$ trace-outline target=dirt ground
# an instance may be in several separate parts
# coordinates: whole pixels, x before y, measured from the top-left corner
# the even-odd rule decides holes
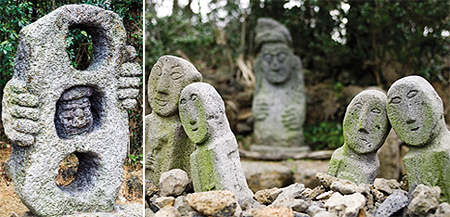
[[[3,163],[9,160],[11,153],[11,146],[7,144],[6,148],[0,148],[0,216],[19,216],[28,210],[26,206],[21,201],[14,191],[14,183],[9,178],[4,170]],[[119,193],[119,197],[116,202],[119,204],[143,203],[143,192],[142,183],[143,173],[142,166],[135,166],[123,165],[124,173],[124,179]],[[69,184],[73,177],[61,174],[65,171],[76,168],[77,163],[75,157],[70,157],[63,162],[60,166],[59,173],[56,182],[61,185]]]

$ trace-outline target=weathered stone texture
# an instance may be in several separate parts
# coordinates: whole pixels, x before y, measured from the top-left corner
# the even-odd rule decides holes
[[[349,180],[358,184],[360,183],[373,184],[379,168],[379,160],[376,154],[377,151],[383,144],[389,132],[390,128],[385,108],[386,100],[386,95],[380,91],[372,90],[367,90],[358,94],[350,103],[347,108],[343,123],[344,145],[336,150],[333,154],[327,170],[327,174],[343,179]]]
[[[153,67],[148,80],[148,100],[153,112],[145,117],[145,148],[146,160],[145,164],[146,170],[146,179],[152,181],[155,185],[159,185],[159,180],[161,173],[174,169],[181,169],[190,174],[190,165],[189,160],[190,154],[195,150],[195,145],[189,139],[185,133],[178,114],[178,103],[181,92],[184,87],[193,82],[202,81],[202,76],[192,64],[182,58],[171,56],[162,56]]]
[[[5,132],[12,141],[13,147],[9,163],[16,193],[30,210],[38,216],[58,216],[79,212],[99,211],[108,212],[113,210],[122,179],[122,166],[126,156],[129,142],[129,133],[126,109],[132,108],[137,102],[134,95],[123,94],[119,97],[120,91],[137,91],[137,86],[121,86],[119,79],[127,79],[139,84],[140,67],[135,61],[136,54],[133,47],[126,46],[126,33],[120,17],[113,12],[89,5],[68,5],[59,8],[22,29],[19,35],[19,44],[14,66],[14,76],[7,84],[4,91],[2,115]],[[78,70],[72,67],[66,50],[66,38],[70,28],[82,29],[92,36],[94,55],[91,65],[85,70]],[[79,161],[78,171],[74,180],[68,186],[58,186],[55,181],[59,163],[70,154],[75,154]]]
[[[256,41],[262,46],[254,65],[254,72],[256,80],[255,89],[252,107],[252,113],[254,120],[254,126],[255,144],[251,146],[251,150],[267,152],[280,152],[303,151],[310,149],[304,144],[303,131],[303,125],[306,113],[306,102],[302,66],[300,58],[294,54],[290,45],[292,41],[289,31],[282,25],[276,21],[270,18],[259,18],[256,29]]]
[[[409,184],[417,183],[432,186],[439,186],[441,189],[441,202],[450,200],[450,159],[450,132],[446,127],[443,112],[443,104],[441,99],[430,83],[420,76],[408,76],[397,81],[389,88],[387,100],[387,113],[394,130],[400,138],[409,146],[409,150],[403,159],[404,164]]]
[[[240,161],[238,150],[238,145],[235,137],[231,130],[225,114],[225,105],[219,93],[210,85],[206,83],[197,82],[191,84],[184,88],[181,94],[179,106],[181,121],[187,134],[192,141],[196,144],[197,148],[191,155],[191,172],[193,184],[195,192],[219,190],[228,190],[233,192],[240,203],[252,198],[253,194],[248,187]]]

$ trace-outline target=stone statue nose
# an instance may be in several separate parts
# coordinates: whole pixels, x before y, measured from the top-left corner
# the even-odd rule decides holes
[[[369,128],[368,123],[369,125],[369,120],[367,120],[367,108],[364,108],[363,111],[360,116],[358,120],[359,122],[358,126],[358,130],[359,132],[368,133],[367,129]]]
[[[192,125],[194,125],[198,122],[196,120],[192,119],[191,118],[190,123]]]
[[[274,70],[279,70],[280,66],[280,64],[278,60],[276,59],[278,58],[274,58],[271,65],[271,69]]]

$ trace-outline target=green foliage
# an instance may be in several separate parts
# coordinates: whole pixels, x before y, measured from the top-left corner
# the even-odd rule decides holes
[[[306,144],[310,145],[313,150],[330,149],[335,149],[343,145],[344,142],[342,126],[341,123],[329,122],[322,122],[317,125],[308,125],[304,126],[304,132],[305,140]]]

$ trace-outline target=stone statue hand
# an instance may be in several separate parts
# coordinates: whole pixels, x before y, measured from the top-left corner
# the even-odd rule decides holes
[[[139,89],[141,80],[139,76],[141,76],[142,72],[141,68],[137,62],[136,64],[136,59],[137,55],[134,47],[130,46],[126,46],[126,47],[122,53],[122,57],[124,62],[121,66],[118,82],[118,97],[120,101],[120,107],[126,109],[130,109],[134,108],[137,104],[137,98],[139,94]]]
[[[284,126],[285,127],[290,130],[298,130],[302,128],[303,121],[302,120],[300,112],[296,109],[292,107],[288,107],[284,112],[282,115],[282,122]]]
[[[269,112],[268,104],[265,102],[260,101],[262,100],[258,100],[253,106],[252,110],[253,114],[253,116],[257,121],[261,121],[263,120],[268,116]]]
[[[155,169],[155,162],[156,162],[155,158],[154,158],[152,153],[150,153],[146,155],[145,166],[146,169],[149,170],[154,171]]]
[[[17,144],[20,146],[32,146],[35,142],[35,135],[39,132],[40,128],[38,121],[40,112],[38,108],[39,102],[38,96],[31,94],[27,89],[25,80],[11,79],[6,85],[4,90],[3,107],[3,113],[2,115],[5,132],[12,142]]]

